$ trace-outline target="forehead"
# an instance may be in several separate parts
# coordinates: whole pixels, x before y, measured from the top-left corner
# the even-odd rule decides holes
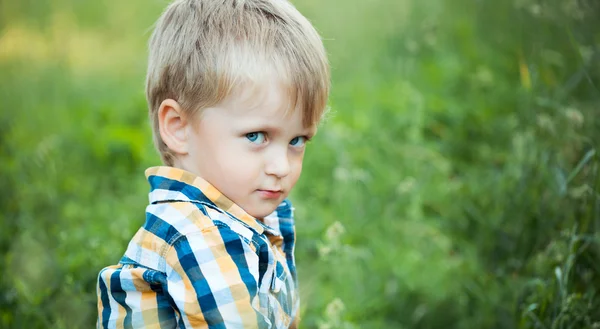
[[[308,128],[312,126],[311,124],[307,125],[303,124],[303,110],[295,98],[295,94],[291,88],[276,79],[259,82],[247,82],[241,83],[234,87],[229,95],[224,99],[223,104],[227,106],[235,116],[245,120],[259,120],[275,122],[288,121],[293,121],[304,128]]]

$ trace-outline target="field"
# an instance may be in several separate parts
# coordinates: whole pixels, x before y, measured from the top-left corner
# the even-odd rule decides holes
[[[331,112],[307,150],[302,177],[290,199],[295,203],[298,243],[296,249],[302,297],[302,328],[329,329],[370,328],[496,328],[583,329],[600,328],[600,22],[600,2],[588,0],[515,0],[511,1],[461,0],[357,0],[335,1],[293,1],[323,35],[332,67]],[[118,261],[133,233],[143,224],[148,188],[143,169],[161,163],[152,143],[144,92],[147,38],[166,1],[0,0],[0,328],[93,328],[96,318],[96,275],[101,268]]]

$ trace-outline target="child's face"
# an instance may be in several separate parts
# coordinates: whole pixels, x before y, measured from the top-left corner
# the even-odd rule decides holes
[[[202,110],[192,128],[188,130],[188,155],[180,161],[182,168],[198,175],[209,182],[222,193],[252,216],[260,219],[273,212],[276,208],[288,195],[300,176],[306,141],[316,133],[316,127],[304,127],[302,123],[302,110],[288,110],[289,98],[283,88],[276,83],[255,88],[239,88],[221,103],[213,107]]]

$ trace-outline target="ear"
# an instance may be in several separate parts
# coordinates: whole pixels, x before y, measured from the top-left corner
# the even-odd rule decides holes
[[[161,104],[158,111],[159,129],[160,135],[163,141],[169,148],[173,152],[180,155],[185,155],[188,153],[187,146],[187,129],[188,122],[187,118],[184,114],[182,108],[178,102],[172,99],[165,99]]]

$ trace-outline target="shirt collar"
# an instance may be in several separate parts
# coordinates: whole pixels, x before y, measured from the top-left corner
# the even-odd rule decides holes
[[[145,174],[151,186],[151,190],[149,196],[150,203],[155,203],[169,201],[204,202],[212,204],[243,222],[260,234],[266,231],[271,234],[276,235],[281,234],[277,230],[264,224],[246,212],[240,207],[229,199],[208,182],[194,174],[178,168],[163,166],[149,167],[145,172]],[[291,204],[287,200],[273,213],[265,218],[271,218],[283,212],[291,211]]]

